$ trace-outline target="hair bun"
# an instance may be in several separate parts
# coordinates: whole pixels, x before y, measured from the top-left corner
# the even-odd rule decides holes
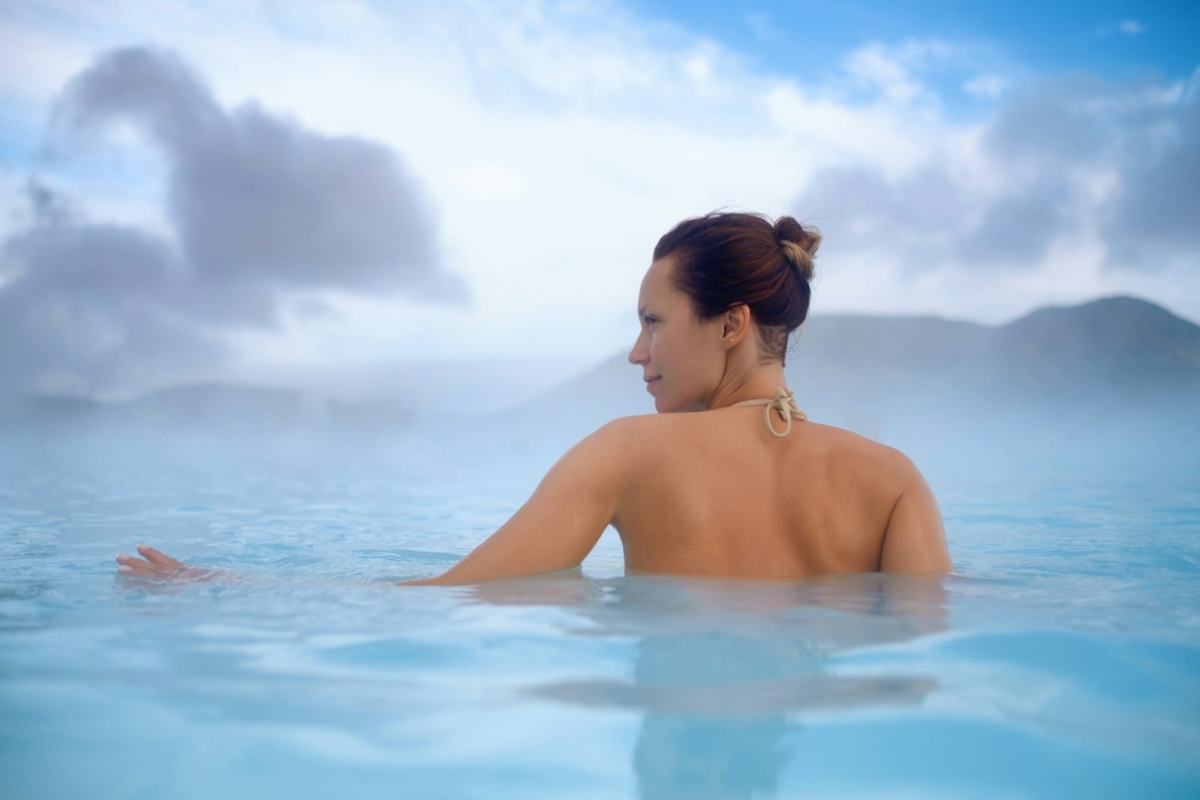
[[[811,227],[806,228],[790,216],[782,216],[776,220],[773,226],[778,243],[785,257],[806,281],[811,281],[814,273],[814,257],[820,245],[821,237],[818,231]]]
[[[789,262],[806,281],[811,281],[814,273],[814,264],[812,256],[801,245],[789,240],[783,240],[779,244]]]

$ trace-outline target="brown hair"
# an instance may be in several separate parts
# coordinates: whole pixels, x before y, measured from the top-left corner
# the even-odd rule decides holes
[[[762,214],[714,212],[703,216],[682,221],[660,239],[654,250],[654,261],[674,254],[676,261],[671,283],[690,297],[692,308],[699,319],[711,319],[740,304],[746,304],[758,327],[763,350],[769,359],[778,358],[782,365],[785,361],[788,336],[804,322],[808,312],[814,266],[812,261],[822,238],[815,228],[805,227],[790,216],[782,216],[773,222]]]

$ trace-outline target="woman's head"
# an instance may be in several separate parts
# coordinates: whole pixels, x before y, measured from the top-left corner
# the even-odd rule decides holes
[[[820,242],[819,234],[787,215],[773,222],[761,215],[741,213],[715,213],[681,222],[659,240],[639,295],[640,334],[628,360],[642,366],[659,411],[678,410],[706,400],[724,378],[731,356],[756,366],[784,365],[789,334],[804,322],[809,308],[814,255]]]

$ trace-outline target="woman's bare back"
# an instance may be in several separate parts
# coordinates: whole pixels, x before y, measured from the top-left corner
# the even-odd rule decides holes
[[[879,570],[888,523],[913,469],[907,459],[898,451],[844,430],[811,422],[796,422],[787,437],[772,436],[765,428],[761,407],[719,409],[701,413],[663,414],[629,418],[626,422],[637,430],[628,440],[638,443],[628,465],[630,479],[622,492],[614,525],[622,536],[626,567],[632,571],[753,578],[785,579],[826,572],[866,572]]]

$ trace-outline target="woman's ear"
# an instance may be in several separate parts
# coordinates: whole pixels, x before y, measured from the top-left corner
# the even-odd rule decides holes
[[[726,311],[722,318],[722,331],[721,340],[725,349],[730,349],[740,343],[745,337],[750,327],[750,312],[747,304],[740,304]]]

